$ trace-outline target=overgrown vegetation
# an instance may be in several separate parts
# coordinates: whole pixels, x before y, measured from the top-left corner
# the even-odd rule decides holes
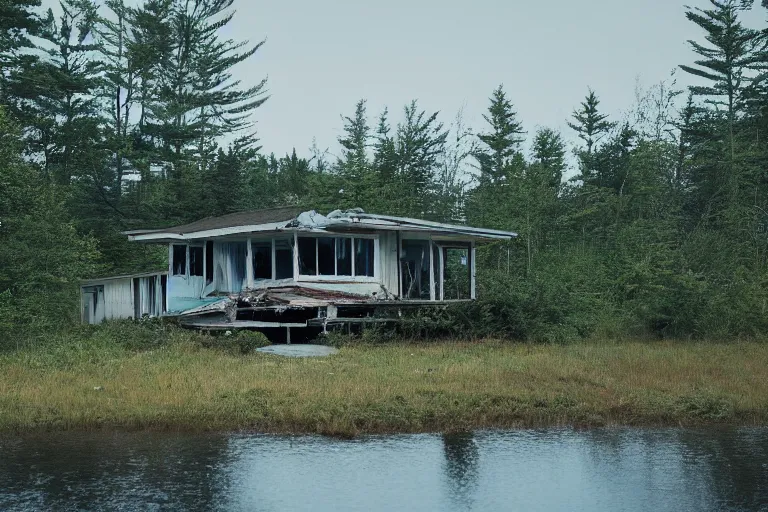
[[[163,251],[129,244],[119,232],[135,228],[160,227],[237,210],[292,204],[323,210],[361,206],[370,211],[519,231],[519,241],[484,247],[478,257],[479,302],[467,308],[425,316],[411,328],[423,335],[486,336],[557,342],[617,335],[677,338],[763,338],[768,332],[768,182],[765,178],[768,150],[764,141],[768,120],[768,31],[741,25],[740,14],[754,2],[731,0],[701,0],[707,9],[690,8],[687,17],[700,33],[691,47],[701,58],[680,68],[698,82],[685,95],[672,79],[639,93],[623,118],[613,119],[601,110],[598,93],[590,90],[569,121],[579,143],[569,149],[562,134],[545,127],[529,133],[502,86],[492,92],[485,124],[475,133],[458,117],[447,125],[443,115],[409,102],[397,118],[385,110],[372,122],[363,99],[344,120],[336,161],[318,149],[281,156],[263,153],[250,129],[266,94],[265,83],[244,89],[232,76],[235,65],[249,63],[262,44],[243,46],[223,35],[234,13],[235,0],[150,0],[128,5],[122,1],[61,0],[62,15],[41,12],[37,0],[3,2],[0,35],[0,345],[8,347],[56,339],[58,329],[78,323],[77,280],[102,274],[152,270],[163,266]]]
[[[216,338],[155,323],[136,325],[127,322],[83,329],[0,355],[0,431],[117,428],[128,429],[247,430],[351,435],[380,432],[454,431],[481,428],[557,425],[631,425],[764,424],[768,419],[768,345],[749,342],[728,343],[604,341],[562,345],[518,344],[501,341],[422,343],[355,344],[343,347],[338,355],[327,358],[291,359],[251,352],[243,356],[237,346],[226,346],[234,336]]]

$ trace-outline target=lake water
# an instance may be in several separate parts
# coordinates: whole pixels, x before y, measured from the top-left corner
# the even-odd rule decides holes
[[[679,429],[605,429],[582,431],[558,430],[491,432],[449,436],[433,435],[374,436],[348,441],[323,438],[252,435],[120,434],[56,434],[20,439],[0,438],[0,511],[136,510],[310,511],[496,511],[768,511],[768,429],[687,430]]]

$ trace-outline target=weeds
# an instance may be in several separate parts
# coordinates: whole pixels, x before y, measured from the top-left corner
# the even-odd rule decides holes
[[[480,428],[556,425],[768,423],[768,345],[755,343],[720,343],[605,341],[560,345],[526,345],[493,340],[387,343],[370,333],[349,339],[334,334],[326,341],[343,346],[339,354],[328,358],[297,360],[251,352],[252,347],[263,342],[258,335],[209,336],[155,324],[134,325],[118,323],[53,337],[48,343],[0,354],[0,430],[119,428],[127,429],[252,430],[271,432],[323,433],[343,436],[379,432],[457,431]],[[391,335],[387,330],[378,333],[388,340]]]

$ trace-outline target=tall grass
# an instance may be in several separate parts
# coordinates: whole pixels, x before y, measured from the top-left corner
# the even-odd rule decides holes
[[[120,327],[87,330],[49,344],[0,354],[0,430],[119,428],[123,429],[246,430],[354,435],[359,433],[442,431],[548,425],[663,424],[698,424],[707,423],[760,424],[768,422],[768,345],[754,343],[596,342],[568,345],[520,345],[495,340],[473,343],[456,341],[433,344],[397,344],[343,347],[337,356],[315,359],[289,359],[262,354],[240,355],[238,350],[216,348],[219,340],[159,326],[156,335],[163,343],[144,333],[137,344],[132,329]]]

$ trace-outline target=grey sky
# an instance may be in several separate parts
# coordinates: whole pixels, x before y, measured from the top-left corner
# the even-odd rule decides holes
[[[240,0],[232,34],[237,38],[268,38],[267,45],[240,76],[252,82],[267,73],[272,97],[257,113],[260,137],[266,151],[285,152],[295,146],[302,153],[316,135],[320,148],[338,149],[335,140],[342,128],[340,113],[351,114],[357,99],[367,98],[372,123],[385,104],[398,118],[403,104],[416,98],[425,109],[440,110],[447,125],[462,106],[469,126],[480,128],[491,91],[502,82],[530,134],[539,125],[567,130],[565,121],[591,85],[599,95],[605,110],[617,116],[632,105],[637,78],[647,86],[666,78],[678,64],[691,62],[694,57],[685,40],[703,37],[698,28],[685,19],[683,0],[560,0],[538,1],[504,0],[391,0],[387,1],[343,0],[320,2],[309,0]],[[766,11],[759,7],[749,14],[750,24],[760,23]],[[689,5],[708,6],[708,0],[688,0]],[[678,72],[680,82],[689,80]]]
[[[255,113],[264,150],[282,155],[294,148],[305,155],[315,136],[319,146],[337,153],[336,139],[342,130],[341,114],[351,115],[357,99],[367,98],[372,125],[385,105],[389,106],[393,122],[399,119],[403,105],[415,98],[427,111],[441,110],[441,118],[447,125],[462,106],[466,123],[478,131],[491,91],[502,82],[530,135],[539,125],[562,129],[570,138],[565,122],[590,86],[599,94],[605,111],[617,117],[633,104],[637,80],[646,87],[666,78],[677,65],[694,61],[686,39],[703,39],[700,29],[685,19],[684,0],[551,0],[547,1],[497,0],[330,0],[236,0],[237,15],[226,35],[238,40],[267,38],[267,43],[250,62],[237,69],[237,75],[247,86],[268,75],[271,99]],[[760,25],[768,11],[758,7],[746,16],[748,25]],[[692,6],[708,7],[708,0],[686,0]],[[686,84],[689,78],[678,72],[679,83]]]

